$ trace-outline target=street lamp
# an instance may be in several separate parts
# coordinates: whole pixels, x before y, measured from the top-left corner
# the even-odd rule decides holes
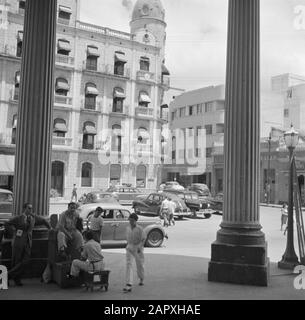
[[[289,178],[289,186],[288,209],[288,218],[287,235],[287,239],[286,250],[280,262],[278,262],[278,267],[282,269],[286,269],[293,270],[295,266],[299,264],[298,258],[295,252],[294,245],[294,237],[293,232],[294,234],[293,219],[293,177],[292,164],[293,152],[298,143],[299,139],[299,134],[294,129],[292,124],[291,129],[284,133],[284,138],[286,146],[289,151],[289,163],[290,167]]]

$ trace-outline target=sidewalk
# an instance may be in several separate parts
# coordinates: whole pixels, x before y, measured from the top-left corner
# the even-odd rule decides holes
[[[301,300],[305,299],[305,290],[298,290],[294,289],[293,284],[296,275],[292,275],[290,271],[284,271],[277,268],[275,263],[271,263],[270,268],[270,282],[268,287],[257,287],[208,282],[207,275],[209,259],[174,255],[146,254],[145,258],[146,276],[144,287],[139,287],[136,279],[133,289],[131,293],[123,293],[122,289],[124,285],[125,267],[125,255],[122,253],[110,252],[104,251],[106,268],[111,270],[109,281],[109,292],[102,291],[86,292],[83,288],[61,289],[55,284],[41,284],[39,279],[24,280],[24,287],[9,287],[9,289],[0,291],[0,300],[14,299],[15,300],[25,299],[36,300],[64,300],[68,299],[77,300],[168,300],[270,300]]]

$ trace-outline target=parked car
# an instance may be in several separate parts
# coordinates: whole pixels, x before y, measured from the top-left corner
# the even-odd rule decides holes
[[[211,194],[209,189],[207,185],[198,183],[193,183],[188,189],[188,190],[196,192],[199,196],[201,198],[211,197]]]
[[[89,193],[85,196],[79,199],[79,203],[81,204],[96,203],[114,203],[119,204],[118,200],[112,193],[99,191],[98,190]]]
[[[125,205],[131,205],[134,200],[139,196],[144,195],[144,192],[141,192],[140,189],[134,188],[136,187],[126,186],[110,186],[106,191],[106,192],[110,193],[115,197],[117,198],[120,204]]]
[[[184,190],[186,189],[182,186],[176,181],[169,181],[165,183],[165,186],[163,190],[165,191],[166,190],[173,190],[171,189],[180,190]]]
[[[13,207],[13,194],[11,191],[4,189],[0,189],[0,227],[4,225],[4,222],[8,220],[12,217]]]
[[[147,215],[160,216],[160,210],[161,204],[165,197],[169,195],[176,204],[176,209],[174,215],[175,218],[181,219],[184,217],[188,217],[192,215],[191,211],[186,205],[184,201],[176,195],[172,193],[164,192],[157,192],[155,193],[150,193],[147,197],[134,200],[132,205],[135,211],[136,212],[141,215]]]
[[[104,224],[102,231],[102,238],[101,243],[102,247],[105,247],[121,245],[126,245],[126,229],[129,224],[128,218],[131,213],[126,207],[113,203],[103,203],[101,206],[104,210],[103,214]],[[153,217],[145,217],[139,216],[138,224],[143,228],[147,236],[145,246],[152,247],[160,247],[167,236],[161,224],[161,219]],[[93,203],[79,206],[79,212],[80,216],[83,220],[85,229],[90,226],[90,222],[88,222],[88,218],[93,214],[98,205]]]
[[[210,201],[210,206],[213,211],[214,214],[221,214],[222,216],[223,208],[223,193],[218,193],[216,196],[211,198]]]
[[[185,203],[187,207],[191,210],[192,213],[195,218],[200,211],[206,218],[210,218],[211,217],[211,213],[209,209],[210,205],[210,204],[204,201],[200,201],[198,194],[195,192],[189,191],[171,190],[167,190],[167,193],[170,193],[175,195],[182,199]]]

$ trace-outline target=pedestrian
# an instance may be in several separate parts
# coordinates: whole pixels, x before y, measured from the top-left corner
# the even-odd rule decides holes
[[[81,249],[83,245],[83,238],[81,232],[77,229],[78,223],[80,219],[79,214],[77,211],[77,207],[76,203],[71,202],[68,206],[68,210],[65,211],[60,215],[57,227],[58,231],[57,235],[58,247],[59,254],[62,258],[66,258],[71,252],[80,254]]]
[[[11,226],[14,227],[14,235],[12,245],[12,261],[11,268],[8,273],[8,277],[13,280],[18,287],[23,285],[21,281],[23,275],[25,271],[26,267],[29,262],[31,254],[32,242],[32,233],[35,226],[39,225],[43,225],[50,229],[50,225],[45,219],[34,214],[32,204],[26,202],[23,206],[23,212],[22,214],[11,219],[5,223],[5,229]]]
[[[76,200],[74,202],[77,202],[77,191],[76,184],[73,185],[71,200],[70,202],[73,202],[74,199]]]
[[[140,280],[139,284],[140,286],[144,285],[144,246],[146,239],[146,235],[143,229],[137,224],[138,218],[137,214],[133,213],[129,217],[129,225],[126,232],[127,241],[126,254],[126,285],[123,290],[126,293],[131,292],[133,283],[133,271],[132,267],[133,259],[135,260],[137,269],[137,275]]]
[[[71,267],[70,274],[67,274],[68,278],[74,277],[78,277],[81,270],[86,272],[91,271],[102,271],[105,269],[104,258],[102,254],[101,247],[93,238],[94,236],[93,231],[89,230],[84,233],[84,237],[85,243],[81,255],[82,260],[78,259],[73,259]]]
[[[172,223],[174,226],[175,224],[174,215],[176,208],[176,203],[171,199],[173,198],[169,197],[169,217],[168,222],[170,227]]]
[[[165,197],[161,204],[160,209],[160,217],[164,219],[164,227],[168,227],[169,225],[169,201],[167,196],[165,196]]]
[[[287,225],[288,216],[288,207],[287,203],[284,203],[281,209],[281,232],[282,230],[284,225],[286,225]],[[284,235],[285,235],[286,231],[287,230],[285,230]],[[286,227],[285,229],[287,228],[287,226]]]
[[[99,243],[100,244],[101,239],[101,235],[104,222],[103,218],[102,217],[103,210],[101,207],[97,207],[93,215],[90,216],[89,221],[90,227],[88,228],[92,231],[93,235],[93,239]]]

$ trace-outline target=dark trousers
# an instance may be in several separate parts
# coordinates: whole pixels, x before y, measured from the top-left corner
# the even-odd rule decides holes
[[[11,268],[8,272],[9,277],[13,279],[20,280],[22,277],[24,273],[26,265],[29,263],[31,254],[31,248],[29,244],[25,243],[26,244],[15,246],[13,244],[12,253],[12,264]]]

